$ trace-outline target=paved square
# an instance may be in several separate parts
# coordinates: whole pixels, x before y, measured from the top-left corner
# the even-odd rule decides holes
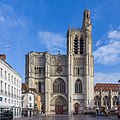
[[[16,119],[17,120],[120,120],[116,117],[118,116],[112,116],[104,117],[106,116],[101,116],[98,118],[99,117],[87,116],[72,116],[62,115],[64,116],[60,115],[58,116],[37,116],[33,117],[29,118],[31,117],[27,117]]]

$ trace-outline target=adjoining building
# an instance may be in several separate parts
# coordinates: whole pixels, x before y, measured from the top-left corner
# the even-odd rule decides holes
[[[35,89],[31,88],[29,88],[27,84],[23,83],[22,84],[22,116],[30,116],[37,115],[40,111],[41,105],[40,107],[41,103],[40,96],[39,95]]]
[[[104,106],[105,107],[108,109],[117,109],[118,107],[118,96],[119,88],[119,84],[112,84],[108,83],[110,84],[106,83],[97,83],[94,88],[94,105],[99,108]]]
[[[76,29],[72,28],[73,29],[69,28],[67,32],[67,54],[63,55],[60,54],[60,52],[57,54],[51,54],[47,52],[29,52],[26,56],[25,77],[27,85],[28,83],[29,88],[34,88],[39,92],[41,97],[42,105],[41,107],[43,112],[46,114],[74,114],[72,113],[78,114],[82,111],[83,111],[85,107],[91,107],[91,109],[94,105],[94,60],[92,52],[92,25],[90,19],[90,12],[89,10],[85,10],[83,16],[83,23],[81,29],[80,28]]]
[[[1,112],[3,110],[9,110],[13,111],[13,118],[17,118],[21,117],[21,87],[22,79],[21,75],[14,70],[6,61],[6,56],[3,54],[1,54],[0,57],[0,108]]]

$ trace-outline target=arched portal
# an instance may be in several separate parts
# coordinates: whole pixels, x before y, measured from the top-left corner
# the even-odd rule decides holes
[[[74,114],[78,114],[79,112],[80,107],[79,103],[75,103],[74,106]]]
[[[109,108],[109,97],[108,96],[104,96],[103,99],[103,105],[107,108]]]
[[[118,106],[118,97],[116,96],[114,96],[112,100],[113,100],[113,106],[116,107]]]
[[[97,108],[100,107],[101,107],[101,97],[97,95],[94,97],[94,104]]]
[[[54,97],[51,101],[51,106],[53,107],[50,107],[54,109],[51,109],[51,112],[54,112],[56,114],[67,114],[67,108],[68,110],[67,105],[67,100],[62,96],[58,96]]]

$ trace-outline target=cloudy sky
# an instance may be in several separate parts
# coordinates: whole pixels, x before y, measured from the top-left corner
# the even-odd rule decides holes
[[[120,9],[119,11],[120,4],[120,0],[0,0],[0,53],[5,53],[7,56],[7,62],[16,70],[22,75],[24,82],[25,74],[25,56],[28,52],[33,51],[48,51],[52,53],[56,53],[59,49],[63,55],[66,53],[66,34],[68,26],[76,28],[81,27],[83,17],[83,13],[86,8],[91,11],[91,19],[93,26],[92,37],[93,35],[93,51],[95,62],[94,61],[95,73],[95,83],[105,82],[116,83],[120,78]]]

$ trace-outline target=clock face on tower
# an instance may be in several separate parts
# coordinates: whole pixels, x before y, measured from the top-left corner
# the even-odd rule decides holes
[[[56,72],[59,73],[63,72],[62,71],[62,67],[61,66],[57,66]]]

